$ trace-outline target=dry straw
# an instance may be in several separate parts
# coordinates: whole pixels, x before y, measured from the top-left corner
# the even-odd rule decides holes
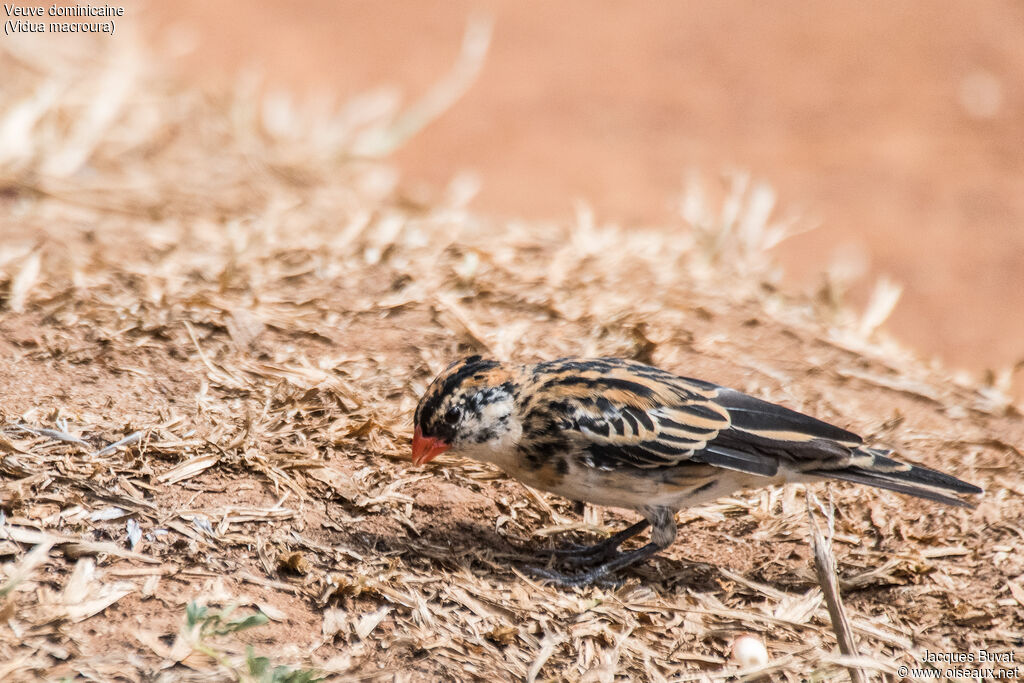
[[[585,206],[568,226],[489,220],[466,208],[472,187],[461,181],[432,201],[407,195],[382,157],[456,96],[476,72],[488,30],[477,26],[454,73],[428,100],[403,111],[389,93],[367,95],[335,109],[261,96],[249,83],[215,97],[185,88],[161,72],[162,59],[122,38],[83,44],[6,40],[0,46],[0,592],[0,677],[192,680],[253,677],[244,652],[354,680],[793,680],[883,676],[920,661],[921,652],[1024,651],[1022,420],[1003,392],[948,378],[874,332],[895,300],[889,285],[863,317],[830,294],[819,300],[783,297],[767,249],[794,226],[774,219],[774,196],[742,175],[729,176],[718,191],[689,186],[677,224],[642,230],[603,225]],[[808,517],[794,489],[755,491],[680,514],[681,540],[661,557],[623,575],[623,585],[565,590],[522,574],[524,548],[607,532],[626,521],[616,512],[585,509],[505,480],[491,468],[449,458],[429,470],[408,465],[410,411],[428,379],[455,355],[471,351],[527,360],[574,354],[624,355],[726,383],[845,424],[925,464],[946,469],[988,488],[979,510],[941,509],[884,492],[837,486],[833,541],[846,618],[858,652],[839,650],[808,547]],[[183,620],[190,601],[194,618],[231,607],[271,618],[263,627],[202,639]],[[741,671],[727,658],[731,641],[741,632],[759,636],[771,657],[763,668]]]

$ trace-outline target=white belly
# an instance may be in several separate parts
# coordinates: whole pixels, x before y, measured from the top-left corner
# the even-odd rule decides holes
[[[484,444],[463,450],[460,454],[498,466],[509,476],[535,488],[560,495],[569,499],[603,506],[635,510],[647,507],[667,507],[676,510],[712,501],[729,495],[740,489],[782,483],[783,477],[774,479],[711,466],[681,467],[677,470],[661,471],[626,468],[610,471],[584,465],[573,457],[564,458],[568,469],[560,472],[557,465],[562,456],[538,468],[530,465],[516,448],[513,437],[506,440]]]
[[[625,469],[621,471],[606,471],[571,462],[567,473],[561,476],[554,467],[530,469],[517,462],[505,462],[498,465],[509,475],[533,487],[563,496],[569,499],[603,506],[635,510],[647,507],[666,507],[676,510],[716,500],[743,488],[772,483],[770,479],[717,468],[708,468],[708,472],[699,477],[667,477],[662,474],[636,469]]]

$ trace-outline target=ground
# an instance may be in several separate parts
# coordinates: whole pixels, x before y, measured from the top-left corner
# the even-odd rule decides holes
[[[875,329],[883,315],[853,313],[842,301],[787,295],[765,246],[778,224],[761,210],[765,189],[736,177],[706,195],[691,187],[688,219],[656,230],[608,227],[581,207],[573,220],[554,223],[489,219],[467,209],[461,187],[428,199],[406,191],[387,161],[367,152],[395,133],[394,120],[367,101],[332,117],[312,109],[263,109],[251,90],[205,96],[165,77],[160,62],[141,51],[132,70],[100,43],[90,58],[33,50],[4,54],[3,131],[30,128],[29,143],[2,146],[0,233],[0,561],[0,678],[16,680],[81,676],[109,680],[255,679],[262,661],[347,679],[716,680],[745,675],[730,658],[731,642],[743,632],[763,638],[774,678],[847,677],[810,557],[808,512],[803,487],[757,490],[679,514],[680,540],[652,561],[622,573],[623,584],[569,589],[537,582],[528,572],[530,549],[605,535],[632,519],[629,513],[585,508],[523,487],[488,467],[444,456],[422,469],[408,463],[411,410],[427,381],[452,358],[471,351],[520,360],[599,354],[640,358],[681,373],[710,379],[839,423],[915,462],[952,473],[987,489],[975,510],[947,507],[846,485],[812,487],[826,509],[835,504],[833,540],[838,575],[864,670],[893,675],[932,652],[1024,652],[1024,481],[1019,468],[1024,421],[1009,396],[926,363]],[[268,623],[230,621],[262,613]]]
[[[442,188],[455,173],[475,170],[483,183],[471,206],[480,212],[516,218],[567,220],[577,200],[589,202],[601,218],[630,226],[671,224],[679,217],[676,199],[686,178],[696,174],[712,186],[719,172],[741,168],[770,183],[799,232],[776,249],[788,290],[815,291],[828,272],[850,285],[855,303],[863,307],[877,278],[889,277],[904,288],[886,328],[918,351],[971,371],[1002,370],[1024,360],[1024,283],[1024,104],[1024,53],[1020,41],[1024,5],[1014,0],[937,4],[929,0],[841,3],[649,0],[640,10],[630,3],[565,0],[556,3],[491,0],[417,4],[307,0],[299,11],[287,0],[253,3],[184,1],[156,4],[153,36],[165,36],[170,25],[193,36],[182,66],[187,78],[220,87],[233,82],[239,69],[256,65],[271,89],[322,97],[348,97],[393,83],[407,100],[422,97],[454,60],[468,16],[489,13],[494,17],[493,41],[479,77],[461,99],[395,154],[394,161],[408,181]],[[1024,397],[1024,373],[1017,371],[1017,394]]]

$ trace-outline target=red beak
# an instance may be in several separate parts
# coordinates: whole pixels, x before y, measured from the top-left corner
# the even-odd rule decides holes
[[[425,464],[439,455],[450,449],[450,445],[437,438],[423,436],[420,428],[416,426],[412,443],[413,463],[417,465]]]

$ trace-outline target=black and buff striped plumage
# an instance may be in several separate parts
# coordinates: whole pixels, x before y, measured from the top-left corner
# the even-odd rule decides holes
[[[983,490],[947,474],[893,460],[889,451],[864,446],[861,437],[823,421],[709,382],[681,377],[638,362],[611,358],[558,360],[531,365],[511,365],[474,356],[452,364],[433,381],[420,401],[415,414],[414,461],[420,465],[448,450],[500,466],[506,473],[530,485],[579,501],[641,511],[645,519],[598,545],[568,555],[579,564],[592,564],[589,570],[572,577],[541,569],[542,575],[569,583],[583,583],[650,556],[671,544],[676,534],[674,514],[677,510],[731,494],[737,489],[774,483],[836,479],[870,485],[952,505],[969,506],[953,494],[980,494]],[[652,525],[651,542],[634,551],[618,551],[620,543]]]

